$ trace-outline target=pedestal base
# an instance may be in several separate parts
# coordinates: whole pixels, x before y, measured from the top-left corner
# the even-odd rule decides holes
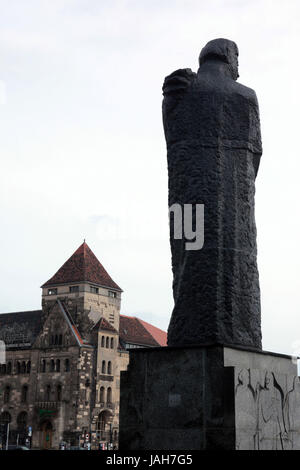
[[[217,345],[208,345],[199,347],[138,349],[130,352],[130,360],[128,371],[121,373],[120,432],[120,450],[160,450],[239,449],[300,449],[300,384],[297,372],[297,367],[290,356]]]

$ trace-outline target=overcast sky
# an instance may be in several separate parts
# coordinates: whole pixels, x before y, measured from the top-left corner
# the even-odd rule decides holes
[[[267,350],[290,353],[300,350],[300,226],[299,217],[300,183],[299,126],[300,93],[299,89],[300,0],[159,0],[0,0],[0,138],[1,168],[0,185],[1,233],[0,312],[40,309],[41,284],[49,279],[86,238],[87,243],[117,283],[124,289],[121,313],[137,316],[162,328],[167,329],[172,309],[172,281],[168,235],[167,176],[166,152],[161,117],[161,88],[164,77],[176,69],[189,67],[196,71],[199,52],[209,40],[220,37],[234,40],[239,46],[240,82],[256,90],[260,107],[264,151],[256,186],[256,215],[258,234],[258,260],[262,297],[263,348]]]

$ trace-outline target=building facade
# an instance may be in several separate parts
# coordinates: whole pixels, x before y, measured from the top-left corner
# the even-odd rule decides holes
[[[72,446],[89,446],[94,449],[118,446],[120,371],[128,368],[128,349],[132,347],[166,346],[166,333],[150,324],[137,318],[120,315],[121,298],[122,290],[112,279],[85,242],[42,287],[42,310],[10,313],[0,315],[0,339],[5,343],[6,355],[5,362],[0,367],[0,419],[2,443],[25,444],[41,449],[58,449],[61,445]]]

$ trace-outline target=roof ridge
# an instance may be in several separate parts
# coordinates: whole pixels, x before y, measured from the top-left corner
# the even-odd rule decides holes
[[[88,245],[84,241],[82,245],[83,247],[83,257],[84,261],[83,266],[83,272],[84,280],[86,280],[86,251],[85,247]]]

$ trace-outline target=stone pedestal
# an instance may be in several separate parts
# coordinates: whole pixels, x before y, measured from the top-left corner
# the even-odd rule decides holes
[[[300,384],[297,372],[297,367],[290,356],[218,345],[207,345],[197,347],[138,349],[130,352],[130,362],[128,371],[121,373],[120,433],[120,450],[146,450],[253,449],[300,449]]]

